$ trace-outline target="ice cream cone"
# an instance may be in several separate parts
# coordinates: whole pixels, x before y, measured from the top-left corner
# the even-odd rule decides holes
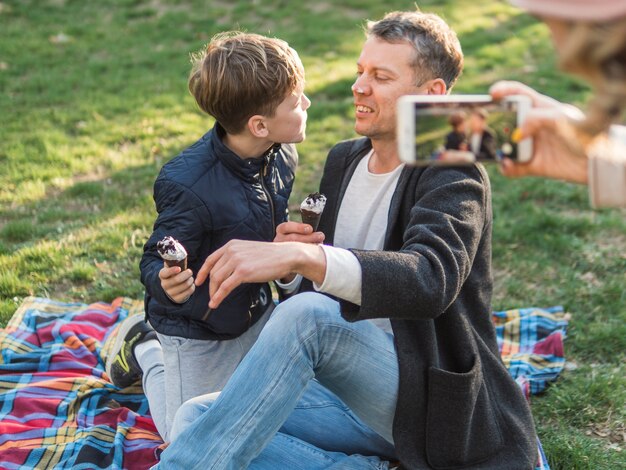
[[[300,207],[302,222],[311,225],[314,231],[316,231],[322,214],[326,203],[326,197],[318,192],[309,194],[302,203]]]
[[[187,269],[187,253],[185,249],[179,241],[170,236],[167,236],[157,243],[157,250],[159,254],[164,261],[166,266],[171,267],[178,266],[181,268],[181,272]]]

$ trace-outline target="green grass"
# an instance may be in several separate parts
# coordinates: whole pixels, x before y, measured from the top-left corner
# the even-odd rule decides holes
[[[363,38],[360,26],[365,18],[376,19],[391,9],[411,9],[414,1],[347,0],[342,2],[241,1],[111,0],[84,2],[73,0],[2,0],[0,7],[0,325],[5,325],[21,299],[29,294],[69,301],[108,301],[118,296],[142,297],[138,263],[155,216],[151,192],[159,167],[213,125],[211,120],[199,112],[185,89],[190,53],[197,50],[217,31],[236,28],[283,37],[299,51],[307,71],[307,92],[313,103],[309,113],[308,140],[298,147],[301,156],[293,202],[317,187],[327,150],[336,142],[353,136],[350,88]],[[623,436],[626,417],[626,223],[623,211],[590,211],[585,188],[540,179],[506,180],[491,168],[494,205],[494,309],[562,304],[573,316],[565,351],[569,362],[579,367],[565,372],[557,384],[532,402],[539,432],[553,469],[613,469],[626,467]],[[418,1],[422,9],[440,13],[458,31],[466,56],[466,68],[455,92],[484,93],[496,79],[520,79],[554,97],[582,105],[590,94],[584,83],[558,72],[546,27],[501,1]]]

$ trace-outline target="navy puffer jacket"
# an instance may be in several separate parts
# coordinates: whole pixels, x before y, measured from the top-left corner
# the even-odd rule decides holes
[[[152,234],[145,246],[140,265],[141,279],[146,289],[145,301],[147,317],[156,331],[166,335],[197,339],[232,339],[242,334],[265,312],[272,297],[267,284],[245,284],[238,287],[204,320],[209,300],[208,280],[182,305],[170,300],[162,289],[158,275],[164,264],[156,249],[156,243],[168,234],[181,242],[188,252],[188,264],[195,276],[207,257],[232,239],[273,241],[277,225],[287,220],[288,200],[293,184],[298,155],[293,145],[277,145],[258,158],[242,159],[225,146],[222,140],[224,129],[217,125],[194,144],[163,166],[154,186],[154,198],[158,214]]]

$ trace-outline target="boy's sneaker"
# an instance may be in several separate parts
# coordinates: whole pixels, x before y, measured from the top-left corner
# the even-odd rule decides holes
[[[134,315],[127,318],[121,322],[114,344],[108,355],[106,362],[106,372],[113,384],[121,388],[127,387],[131,385],[141,377],[142,371],[134,355],[134,349],[138,344],[151,339],[157,339],[156,333],[150,325],[144,321],[143,315]]]

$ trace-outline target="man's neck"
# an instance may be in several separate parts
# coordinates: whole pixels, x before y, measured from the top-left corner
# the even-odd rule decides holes
[[[393,140],[372,140],[372,145],[374,152],[369,161],[368,169],[371,173],[378,174],[390,173],[402,163],[398,155],[397,142],[394,138]]]
[[[226,133],[223,138],[223,143],[238,156],[242,159],[256,158],[264,154],[274,143],[256,138],[246,134],[232,134]]]

